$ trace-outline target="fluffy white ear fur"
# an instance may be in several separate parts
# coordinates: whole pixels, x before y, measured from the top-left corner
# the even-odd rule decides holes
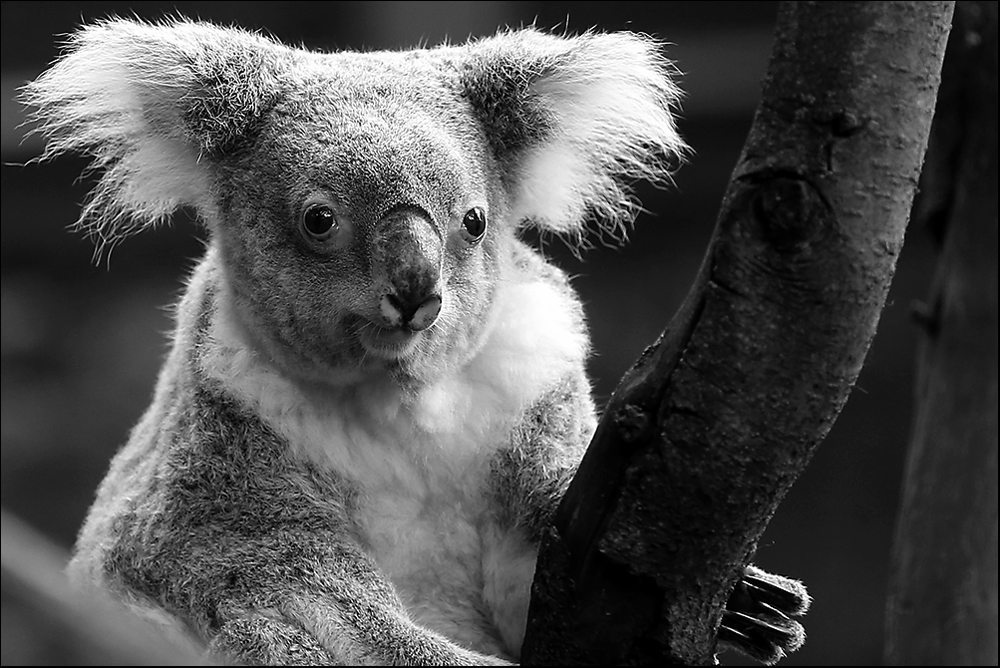
[[[281,47],[254,34],[186,21],[153,24],[115,19],[84,27],[69,40],[67,53],[45,73],[22,90],[22,101],[35,108],[32,119],[38,123],[34,131],[49,138],[41,160],[69,151],[93,155],[92,168],[102,174],[77,224],[95,237],[100,247],[164,220],[180,206],[191,205],[204,212],[211,204],[201,157],[236,137],[265,109],[276,85],[273,72]]]
[[[670,180],[671,167],[689,150],[677,132],[673,115],[682,95],[671,77],[677,72],[661,53],[662,45],[647,36],[631,33],[589,33],[567,39],[528,30],[500,34],[479,44],[489,54],[482,68],[486,77],[511,77],[515,86],[528,78],[522,103],[535,107],[536,113],[513,112],[511,122],[541,124],[539,129],[525,128],[513,134],[535,138],[517,151],[513,202],[516,219],[581,240],[587,220],[597,221],[601,231],[619,237],[638,212],[638,206],[630,194],[630,183],[643,178],[659,184]]]

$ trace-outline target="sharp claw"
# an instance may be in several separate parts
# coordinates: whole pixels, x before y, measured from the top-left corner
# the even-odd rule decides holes
[[[778,609],[785,611],[789,614],[795,615],[805,611],[808,599],[804,599],[800,592],[784,588],[774,583],[746,572],[743,579],[747,587],[756,591],[757,595],[751,597],[756,600],[767,603]]]
[[[723,618],[729,618],[727,626],[731,628],[738,628],[741,634],[753,639],[758,638],[770,644],[786,647],[795,642],[796,636],[795,630],[791,625],[785,626],[743,613],[731,611],[725,611]]]
[[[777,618],[783,621],[791,621],[791,618],[782,611],[766,602],[758,601],[757,605],[764,610],[766,614]]]
[[[741,613],[726,611],[719,629],[719,640],[766,664],[773,664],[787,654],[799,648],[804,640],[804,630],[797,622],[789,621],[787,626],[769,623],[755,617]]]
[[[785,655],[782,648],[758,634],[749,634],[737,629],[734,625],[745,625],[747,619],[754,620],[750,616],[727,612],[724,613],[722,624],[719,629],[718,640],[763,663],[769,665],[773,664]]]
[[[772,664],[784,656],[786,652],[794,651],[804,642],[805,634],[802,625],[788,617],[803,613],[811,602],[802,584],[794,580],[768,574],[750,565],[731,596],[722,618],[718,636],[719,640],[766,664]]]
[[[788,615],[800,615],[806,612],[810,604],[811,600],[805,587],[801,582],[780,576],[769,574],[753,566],[748,566],[745,570],[742,581],[748,588],[753,590],[751,597],[770,604]]]
[[[746,635],[735,629],[726,625],[724,620],[719,628],[718,637],[721,640],[741,645],[750,643],[751,639]]]

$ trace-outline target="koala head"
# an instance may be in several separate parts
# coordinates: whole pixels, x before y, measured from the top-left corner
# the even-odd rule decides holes
[[[101,176],[79,222],[105,245],[162,221],[180,206],[193,206],[209,231],[210,254],[219,260],[225,279],[220,299],[251,345],[292,376],[341,384],[377,371],[426,378],[473,355],[491,324],[498,292],[516,276],[517,231],[528,225],[580,239],[589,223],[612,233],[630,221],[636,208],[627,191],[630,179],[667,179],[669,162],[684,150],[671,114],[679,95],[655,41],[629,33],[556,37],[533,30],[512,31],[463,45],[415,51],[329,54],[293,49],[245,31],[180,20],[159,24],[112,20],[84,28],[74,37],[67,54],[23,93],[49,140],[45,158],[70,150],[90,153]]]

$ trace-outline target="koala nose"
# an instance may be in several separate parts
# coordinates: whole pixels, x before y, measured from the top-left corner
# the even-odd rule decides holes
[[[373,256],[374,275],[380,278],[382,293],[380,297],[379,310],[385,323],[391,327],[406,327],[414,331],[421,331],[428,328],[436,321],[442,306],[442,296],[440,286],[441,266],[443,254],[443,241],[426,213],[421,210],[406,207],[388,214],[378,224]]]
[[[437,318],[441,308],[442,301],[440,295],[432,294],[420,303],[415,303],[411,301],[405,301],[395,295],[387,294],[382,297],[380,306],[383,316],[396,326],[406,326],[415,331],[421,331],[431,326]]]

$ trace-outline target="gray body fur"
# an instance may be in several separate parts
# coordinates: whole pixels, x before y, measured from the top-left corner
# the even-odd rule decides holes
[[[76,583],[116,594],[134,609],[169,618],[226,660],[260,663],[491,663],[518,659],[539,536],[571,478],[596,422],[584,365],[589,346],[580,303],[564,274],[517,238],[526,224],[578,238],[590,220],[614,234],[634,213],[624,178],[666,178],[665,162],[683,149],[670,114],[678,96],[654,42],[631,34],[552,37],[528,29],[466,45],[398,53],[318,54],[292,49],[241,31],[185,22],[156,25],[116,20],[84,28],[64,58],[25,91],[49,140],[47,156],[69,151],[89,152],[103,175],[80,221],[105,245],[158,223],[181,205],[194,206],[209,231],[209,245],[177,308],[177,328],[150,407],[112,464],[78,540],[70,572]],[[314,214],[335,222],[331,230],[312,230]],[[468,221],[474,209],[485,214],[485,233]]]

